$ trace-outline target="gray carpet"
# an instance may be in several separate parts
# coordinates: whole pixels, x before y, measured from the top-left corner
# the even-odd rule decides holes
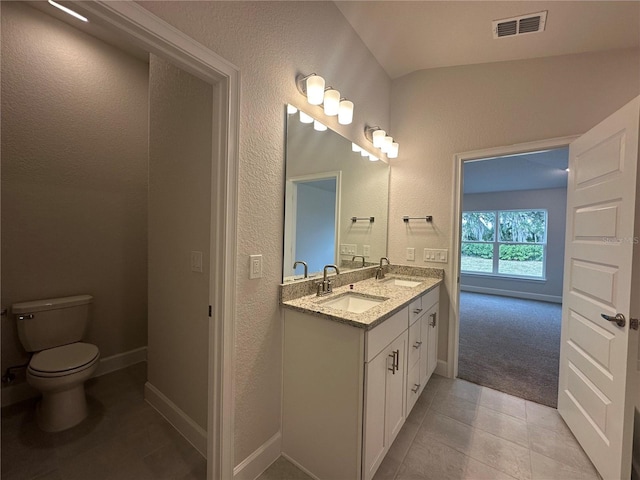
[[[556,408],[557,404],[561,319],[561,305],[559,304],[466,292],[461,292],[460,303],[459,370],[457,377],[541,404]]]

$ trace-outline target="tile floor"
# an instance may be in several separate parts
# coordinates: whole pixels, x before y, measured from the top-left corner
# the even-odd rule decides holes
[[[93,379],[86,383],[90,415],[83,423],[67,431],[56,433],[46,433],[39,430],[35,422],[34,401],[28,401],[2,409],[1,426],[1,476],[3,480],[29,479],[50,480],[151,480],[164,479],[187,480],[204,480],[206,476],[206,460],[169,424],[143,398],[143,389],[146,378],[146,362]]]
[[[598,480],[599,476],[555,409],[534,403],[461,380],[435,376],[429,381],[373,480],[452,480],[456,479],[491,480],[514,479],[531,480]],[[260,476],[258,480],[311,480],[308,476],[281,457]]]

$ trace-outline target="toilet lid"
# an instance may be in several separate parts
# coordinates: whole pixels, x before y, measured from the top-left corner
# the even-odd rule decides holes
[[[99,354],[99,350],[96,345],[80,342],[75,343],[49,349],[34,354],[30,362],[29,366],[33,371],[48,373],[62,372],[79,368],[94,361]]]

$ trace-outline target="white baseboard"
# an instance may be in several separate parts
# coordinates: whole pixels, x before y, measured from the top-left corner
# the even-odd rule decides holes
[[[234,469],[233,476],[234,480],[254,480],[259,476],[274,462],[280,457],[282,448],[282,441],[281,432],[278,432],[257,449],[238,465]]]
[[[153,385],[146,381],[145,386],[145,400],[152,406],[188,441],[194,446],[202,456],[206,458],[207,444],[207,432],[195,422],[183,411]]]
[[[100,359],[98,367],[92,377],[97,377],[147,360],[147,346]],[[18,403],[29,399],[38,397],[40,393],[25,382],[15,384],[1,389],[1,406],[3,407]]]
[[[436,369],[435,367],[434,373],[441,376],[446,377],[448,376],[448,362],[438,359],[437,362]]]
[[[284,453],[282,453],[282,456],[287,459],[287,460],[314,480],[320,480],[320,479],[301,465],[291,458]]]
[[[460,290],[469,292],[503,296],[549,302],[554,303],[562,303],[562,296],[549,295],[518,291],[507,290],[484,287],[465,285],[461,285]]]
[[[99,365],[93,377],[98,377],[130,366],[147,360],[147,347],[146,346],[100,359]]]

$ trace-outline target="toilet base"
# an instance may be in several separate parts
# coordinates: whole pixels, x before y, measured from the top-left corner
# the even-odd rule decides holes
[[[67,390],[48,392],[43,392],[43,396],[37,406],[37,422],[40,429],[47,432],[57,432],[71,428],[82,422],[88,415],[87,405],[83,383]]]

